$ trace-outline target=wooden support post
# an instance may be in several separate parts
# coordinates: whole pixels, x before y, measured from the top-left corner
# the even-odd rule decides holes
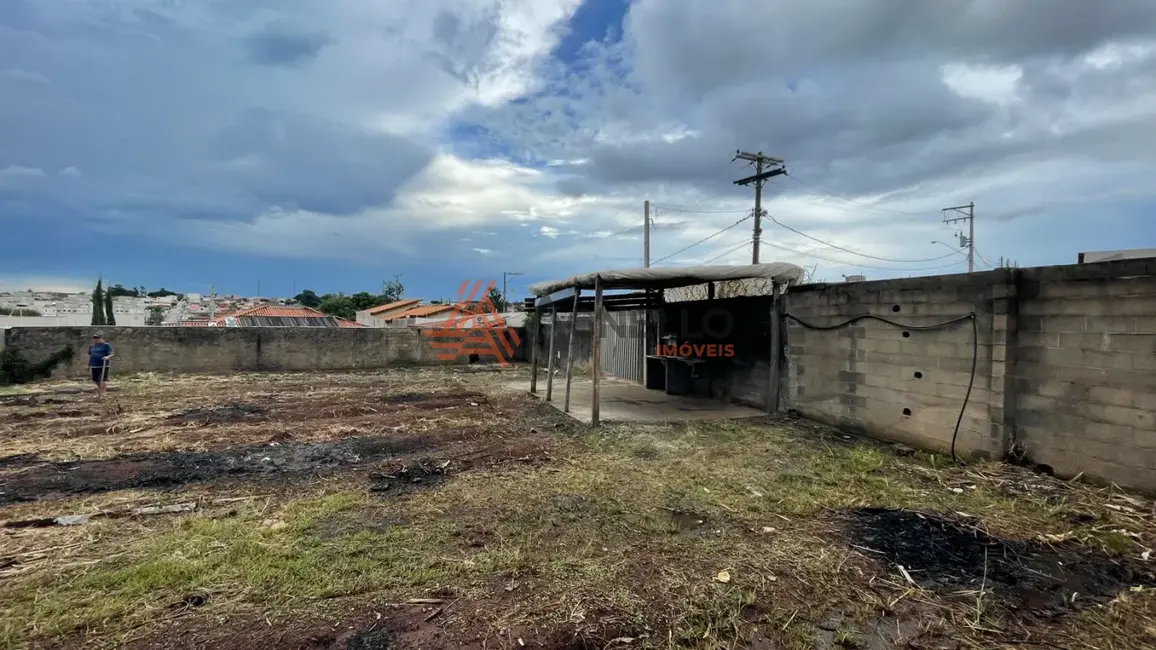
[[[573,357],[574,353],[574,341],[578,312],[580,290],[576,288],[575,290],[569,330],[568,347],[566,365],[566,379],[564,403],[564,412],[569,413],[570,407],[572,378],[574,361]]]
[[[778,412],[782,357],[782,306],[783,298],[779,283],[774,283],[770,316],[770,364],[768,382],[767,409],[769,415]]]
[[[600,380],[601,370],[600,359],[601,323],[603,316],[603,288],[601,278],[596,275],[595,282],[595,293],[592,340],[592,366],[593,378],[592,391],[591,424],[595,427],[599,425],[600,413]]]
[[[556,355],[557,325],[557,313],[556,303],[551,305],[550,334],[549,355],[547,366],[548,375],[547,377],[546,402],[552,401],[552,389]]]
[[[538,370],[538,340],[541,327],[541,310],[535,309],[534,327],[531,336],[530,344],[531,348],[531,362],[532,366],[531,375],[530,394],[536,394],[536,390]]]

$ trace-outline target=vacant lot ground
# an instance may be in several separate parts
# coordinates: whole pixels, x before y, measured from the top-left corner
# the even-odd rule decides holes
[[[1149,559],[1156,532],[1151,500],[1110,487],[1092,487],[987,462],[958,467],[943,457],[910,453],[789,418],[668,425],[578,425],[533,398],[499,389],[524,371],[470,368],[323,375],[147,376],[119,380],[103,403],[74,385],[54,383],[0,392],[0,641],[6,647],[252,648],[749,648],[768,649],[1001,648],[1131,649],[1156,646],[1156,582]]]

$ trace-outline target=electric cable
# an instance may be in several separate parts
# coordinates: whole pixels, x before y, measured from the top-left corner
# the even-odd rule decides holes
[[[671,206],[666,206],[659,204],[653,204],[653,201],[650,207],[668,210],[671,212],[680,212],[690,214],[740,214],[750,212],[750,209],[696,209],[678,208]]]
[[[826,258],[808,251],[802,251],[769,242],[764,240],[761,244],[789,252],[842,266],[859,268],[873,270],[896,271],[901,272],[917,272],[939,270],[958,266],[967,260],[960,260],[947,265],[912,269],[870,266]]]
[[[704,262],[703,265],[707,265],[740,249],[750,245],[753,242],[747,241],[743,241],[737,245],[714,257]]]
[[[967,388],[953,432],[950,445],[950,454],[953,461],[959,463],[955,451],[957,438],[973,388],[977,369],[978,351],[978,327],[977,316],[974,311],[969,314],[942,322],[929,325],[906,325],[881,316],[870,314],[856,316],[834,325],[820,326],[809,323],[790,313],[785,313],[784,317],[793,320],[804,328],[819,331],[829,331],[843,328],[862,320],[877,320],[901,329],[913,331],[924,331],[940,329],[968,320],[972,322],[972,353],[971,366]]]
[[[678,255],[723,233],[737,226],[753,217],[753,212],[732,224],[714,233],[671,254],[651,262],[651,265],[655,265]]]
[[[796,229],[783,223],[773,216],[768,214],[767,217],[774,223],[788,230],[804,237],[838,250],[871,259],[888,262],[903,263],[923,263],[936,261],[948,258],[958,253],[956,251],[937,257],[921,259],[901,259],[880,257],[862,253],[836,245],[818,238]]]

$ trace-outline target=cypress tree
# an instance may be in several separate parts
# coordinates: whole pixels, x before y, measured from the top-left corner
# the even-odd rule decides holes
[[[105,311],[105,325],[114,326],[116,325],[113,306],[113,296],[109,293],[105,292],[105,297],[104,303]]]
[[[98,282],[92,294],[92,316],[91,325],[96,326],[101,326],[105,325],[105,308],[104,293],[102,287],[102,280],[98,278]]]

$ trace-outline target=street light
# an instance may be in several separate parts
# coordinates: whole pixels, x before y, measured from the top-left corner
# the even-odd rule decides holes
[[[933,240],[929,243],[942,245],[947,247],[956,253],[963,254],[961,251],[944,242],[937,240]]]

